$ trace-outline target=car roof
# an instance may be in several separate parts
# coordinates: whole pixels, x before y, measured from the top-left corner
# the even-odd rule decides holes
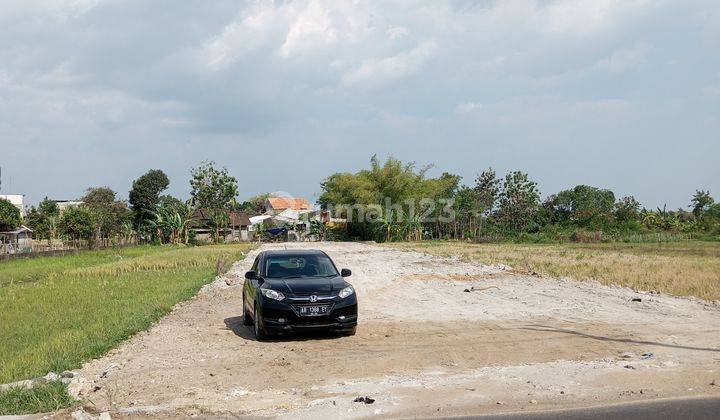
[[[291,250],[270,250],[262,251],[262,254],[269,256],[286,256],[309,255],[327,255],[323,251],[315,249],[295,249]]]

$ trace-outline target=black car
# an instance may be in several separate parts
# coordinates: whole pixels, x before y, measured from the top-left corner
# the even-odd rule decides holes
[[[327,254],[318,250],[272,250],[260,252],[249,271],[245,275],[246,280],[243,286],[243,320],[245,325],[253,325],[255,335],[258,340],[266,339],[267,335],[313,329],[334,330],[346,335],[355,335],[357,320],[357,299],[354,289],[344,278],[351,275],[351,270],[343,269],[339,272],[333,262]]]

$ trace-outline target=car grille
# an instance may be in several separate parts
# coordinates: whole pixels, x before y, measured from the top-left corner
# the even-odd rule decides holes
[[[332,296],[332,292],[330,291],[318,291],[314,292],[296,292],[292,294],[298,297],[307,297],[313,295],[315,295],[321,297],[325,297]]]

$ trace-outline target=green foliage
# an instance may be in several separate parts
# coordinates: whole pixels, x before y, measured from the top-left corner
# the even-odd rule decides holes
[[[693,196],[691,202],[692,212],[697,222],[698,227],[703,230],[709,232],[720,233],[720,204],[716,204],[714,198],[711,196],[709,191],[697,190]]]
[[[493,211],[500,192],[500,181],[496,176],[496,172],[491,168],[484,171],[476,178],[475,183],[474,191],[476,195],[477,209],[486,215],[488,215]]]
[[[531,224],[538,211],[539,205],[539,193],[536,182],[530,180],[527,174],[520,171],[514,171],[506,175],[499,198],[499,208],[497,217],[500,224],[507,230],[518,232],[525,232]]]
[[[12,230],[20,226],[22,220],[20,210],[16,207],[9,201],[5,199],[0,199],[0,231],[7,231]]]
[[[159,197],[156,207],[166,209],[170,211],[180,212],[187,211],[188,204],[179,199],[169,195],[163,195]]]
[[[133,181],[132,188],[129,194],[129,200],[130,206],[134,213],[134,225],[137,230],[142,224],[143,220],[148,217],[148,212],[154,209],[158,205],[160,198],[160,193],[168,188],[170,182],[166,174],[161,170],[154,169],[149,171],[137,179]]]
[[[46,196],[38,205],[38,211],[45,216],[50,217],[55,216],[59,216],[60,212],[56,202],[50,199]]]
[[[213,242],[217,243],[221,243],[225,241],[223,241],[224,233],[230,224],[230,220],[229,216],[227,212],[222,210],[211,210],[210,225],[212,229],[212,234]]]
[[[626,196],[616,202],[614,208],[614,215],[617,221],[622,223],[639,221],[641,204],[632,196]]]
[[[627,238],[648,238],[653,241],[674,236],[716,240],[720,234],[720,208],[708,191],[698,190],[692,198],[691,212],[680,209],[672,211],[665,208],[653,210],[643,209],[634,197],[626,196],[616,201],[613,191],[582,185],[549,196],[541,206],[537,184],[521,171],[510,172],[501,180],[491,168],[479,174],[472,187],[460,185],[460,177],[446,173],[437,179],[425,176],[429,166],[417,169],[413,163],[405,164],[391,157],[382,165],[374,155],[371,161],[371,168],[354,173],[335,173],[321,184],[323,193],[318,201],[323,207],[333,209],[335,217],[354,217],[347,227],[346,236],[352,239],[373,239],[385,241],[433,238],[474,240],[480,242],[498,241],[569,242],[623,241]],[[436,202],[433,211],[423,214],[423,201]],[[414,217],[397,218],[398,213],[407,215],[410,208],[415,208]],[[449,209],[440,203],[440,199],[449,199]],[[449,211],[454,217],[442,217]]]
[[[317,220],[311,220],[309,227],[309,235],[313,235],[319,240],[326,240],[327,225]]]
[[[477,231],[477,223],[480,219],[482,215],[481,209],[478,205],[477,190],[466,186],[461,186],[457,191],[454,197],[453,208],[455,219],[451,225],[446,227],[441,226],[438,237],[443,238],[459,238],[463,239],[470,238],[474,238]]]
[[[68,394],[66,386],[59,381],[54,381],[48,383],[36,386],[30,389],[22,388],[14,388],[0,393],[0,416],[13,415],[21,415],[51,412],[74,405],[77,402]]]
[[[492,168],[488,168],[479,175],[476,179],[473,191],[475,196],[475,205],[473,211],[474,216],[478,221],[477,235],[483,235],[483,220],[492,214],[500,193],[500,180],[496,177],[496,173]]]
[[[196,220],[195,215],[196,209],[189,204],[180,206],[172,200],[166,199],[155,210],[148,212],[150,217],[144,222],[154,234],[157,239],[161,242],[173,244],[188,244],[190,239],[189,229]]]
[[[227,168],[217,169],[214,162],[211,161],[202,163],[199,167],[192,169],[192,177],[190,181],[191,191],[191,196],[195,206],[199,208],[210,209],[226,209],[230,208],[234,205],[238,192],[238,184],[236,178],[230,176]]]
[[[267,194],[261,194],[250,198],[237,206],[234,209],[242,211],[251,215],[261,215],[264,211],[265,200],[271,195]]]
[[[363,239],[390,240],[416,238],[420,240],[423,236],[423,227],[419,219],[423,213],[440,212],[438,208],[431,209],[429,205],[441,199],[452,199],[459,182],[458,176],[445,173],[438,178],[429,178],[425,176],[430,167],[416,168],[414,163],[404,163],[392,157],[381,164],[376,155],[371,158],[371,168],[354,173],[336,173],[327,178],[321,185],[323,192],[318,201],[324,207],[333,207],[333,216],[351,219],[348,225],[348,235]]]
[[[91,240],[93,246],[99,246],[103,239],[107,239],[120,234],[125,230],[124,225],[131,220],[132,214],[125,203],[116,199],[116,193],[108,187],[99,187],[97,188],[89,188],[86,194],[82,199],[83,204],[81,206],[90,212],[94,230]]]
[[[703,216],[710,210],[714,203],[714,199],[711,196],[709,191],[697,190],[693,196],[691,200],[692,204],[692,211],[695,216],[699,218]]]
[[[597,230],[609,226],[613,220],[613,213],[615,206],[615,197],[612,191],[584,185],[579,185],[570,190],[565,190],[549,197],[544,204],[549,213],[550,220],[554,223],[569,224],[584,228]],[[625,203],[631,206],[632,203]]]
[[[60,218],[59,225],[59,229],[61,233],[68,238],[74,240],[90,240],[95,230],[95,226],[94,217],[91,211],[87,208],[83,206],[72,206],[67,209]]]
[[[55,202],[45,197],[39,204],[37,208],[31,206],[26,218],[26,225],[34,231],[33,236],[37,239],[44,239],[51,240],[57,238],[58,234],[58,228],[60,220],[59,209]]]

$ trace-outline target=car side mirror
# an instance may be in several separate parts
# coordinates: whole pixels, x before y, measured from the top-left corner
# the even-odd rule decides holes
[[[341,272],[341,276],[343,277],[347,277],[351,276],[352,273],[350,269],[342,269]]]
[[[257,279],[257,274],[256,272],[251,270],[252,271],[247,271],[245,274],[245,278],[249,280],[252,280]]]

